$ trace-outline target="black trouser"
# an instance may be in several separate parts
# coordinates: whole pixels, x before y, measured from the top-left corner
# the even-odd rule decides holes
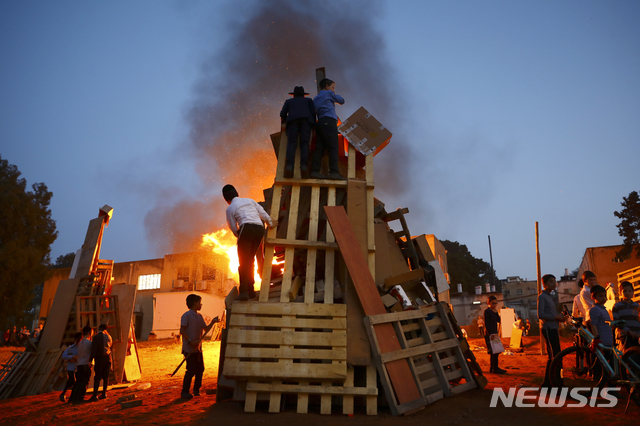
[[[86,388],[89,382],[91,375],[91,365],[77,365],[76,380],[70,397],[70,401],[80,401],[84,399],[86,392]]]
[[[287,123],[286,128],[287,139],[288,141],[286,155],[286,167],[294,167],[295,157],[298,142],[298,135],[300,135],[300,167],[306,167],[309,155],[309,143],[311,132],[311,125],[307,118],[301,118]]]
[[[255,224],[243,224],[239,232],[239,237],[237,243],[237,249],[239,260],[239,293],[245,292],[251,294],[254,292],[253,283],[254,285],[254,258],[264,235],[264,226]]]
[[[328,151],[329,159],[329,165],[330,173],[339,173],[338,163],[339,143],[337,125],[337,121],[330,117],[323,117],[318,120],[316,131],[316,145],[313,157],[311,171],[316,173],[320,172],[321,162],[325,152]]]
[[[543,386],[551,386],[550,373],[550,366],[553,359],[561,350],[558,331],[557,329],[546,329],[542,328],[541,332],[545,340],[548,357],[546,366],[544,379]]]
[[[201,386],[204,369],[203,352],[194,352],[190,355],[183,353],[183,355],[188,356],[186,363],[186,371],[183,382],[182,393],[188,393],[191,386],[191,382],[195,375],[194,387],[193,387],[194,393],[198,393]]]
[[[106,396],[106,392],[108,385],[109,376],[111,368],[111,363],[109,360],[105,361],[99,361],[96,358],[95,366],[94,385],[93,396],[97,396],[99,390],[100,380],[104,381],[103,382],[103,389],[102,394]]]
[[[76,381],[75,375],[76,375],[75,371],[67,371],[68,379],[63,390],[62,395],[64,395],[68,389],[72,389]]]

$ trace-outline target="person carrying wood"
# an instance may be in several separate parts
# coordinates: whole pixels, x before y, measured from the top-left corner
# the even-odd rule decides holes
[[[225,185],[222,190],[223,196],[229,205],[226,211],[226,217],[229,228],[236,237],[239,262],[239,293],[238,300],[245,301],[255,297],[254,282],[254,258],[264,236],[264,221],[271,228],[277,226],[278,221],[271,218],[259,204],[251,199],[239,197],[236,189],[231,185]]]

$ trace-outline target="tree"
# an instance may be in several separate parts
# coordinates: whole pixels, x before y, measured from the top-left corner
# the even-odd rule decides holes
[[[30,303],[34,297],[34,288],[46,279],[48,266],[50,262],[50,247],[57,237],[55,221],[51,217],[49,206],[52,194],[43,183],[32,184],[32,191],[28,191],[25,180],[15,165],[10,164],[0,156],[0,303],[2,307],[0,311],[0,324],[8,325],[25,325],[29,315]]]
[[[66,253],[68,254],[58,256],[58,257],[55,262],[51,267],[54,269],[63,268],[68,268],[72,267],[75,259],[76,253],[72,252],[70,253]]]
[[[620,212],[616,211],[613,214],[622,221],[617,225],[619,235],[623,237],[624,248],[615,254],[619,259],[624,260],[630,257],[633,251],[634,245],[636,248],[636,257],[640,257],[640,198],[637,191],[632,191],[627,197],[623,197],[623,201],[621,204],[623,208]]]
[[[484,286],[485,283],[491,283],[492,273],[490,264],[483,260],[473,257],[466,246],[466,245],[445,240],[441,242],[447,251],[447,263],[450,280],[453,287],[458,283],[462,283],[463,291],[470,293],[474,293],[476,285]],[[496,284],[498,280],[493,270]]]

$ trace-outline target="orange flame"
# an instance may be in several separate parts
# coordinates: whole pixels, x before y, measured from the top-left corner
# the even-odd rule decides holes
[[[201,246],[210,250],[226,259],[228,262],[228,277],[233,279],[237,283],[239,283],[239,275],[238,273],[239,261],[237,253],[236,239],[230,231],[223,229],[207,234],[203,234],[202,239]],[[257,263],[255,261],[254,280],[254,290],[259,292],[261,284],[261,278],[258,272]]]

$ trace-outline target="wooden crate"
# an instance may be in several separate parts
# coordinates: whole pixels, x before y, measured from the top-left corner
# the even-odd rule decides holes
[[[229,317],[227,343],[225,352],[224,377],[236,379],[310,379],[345,380],[347,376],[346,351],[346,305],[307,304],[299,303],[247,303],[235,302],[232,307]]]
[[[444,397],[453,395],[478,387],[460,346],[460,342],[455,334],[442,304],[436,304],[416,310],[370,316],[365,318],[376,362],[386,396],[394,415],[406,414]],[[403,404],[396,399],[395,392],[387,372],[386,364],[400,359],[408,359],[415,380],[419,388],[423,399]],[[376,324],[392,323],[402,349],[396,351],[381,353],[379,343],[374,330]]]

